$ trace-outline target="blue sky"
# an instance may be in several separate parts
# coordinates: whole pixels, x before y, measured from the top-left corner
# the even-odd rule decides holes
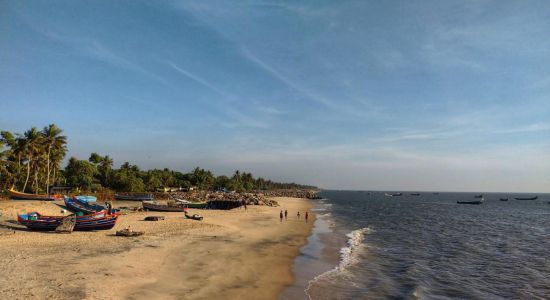
[[[542,1],[251,1],[0,1],[0,130],[20,131],[54,122],[64,129],[69,138],[70,155],[86,159],[91,151],[113,156],[117,165],[127,160],[146,168],[171,167],[185,172],[198,164],[223,175],[239,169],[277,180],[307,183],[327,188],[474,191],[517,191],[550,192],[550,19],[550,2]]]

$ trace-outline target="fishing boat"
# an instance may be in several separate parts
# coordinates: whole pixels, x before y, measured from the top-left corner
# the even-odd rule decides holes
[[[116,200],[129,201],[151,201],[154,199],[152,195],[150,194],[139,194],[129,195],[115,194],[115,196],[114,196]]]
[[[196,202],[182,203],[180,202],[175,205],[169,205],[161,204],[156,202],[148,201],[143,201],[142,205],[145,210],[155,211],[172,212],[181,212],[186,211],[184,210],[188,208],[197,209],[204,209],[208,206],[208,202]]]
[[[390,197],[402,196],[402,193],[398,192],[399,193],[390,193],[392,194],[388,193],[385,193],[385,196]]]
[[[172,205],[164,205],[159,203],[144,201],[142,204],[144,209],[147,210],[152,211],[173,212],[182,212],[186,209],[186,205],[182,204]]]
[[[516,197],[515,200],[534,200],[538,199],[538,196],[533,196],[535,197]]]
[[[483,195],[481,194],[479,195],[475,195],[474,198],[483,198]]]
[[[97,204],[91,204],[87,202],[85,202],[77,198],[79,196],[72,198],[68,197],[64,197],[65,207],[66,205],[67,209],[71,211],[76,213],[81,212],[85,214],[94,214],[98,212],[108,210],[109,208],[105,206]]]
[[[105,212],[96,212],[95,214],[80,216],[76,216],[76,222],[73,230],[80,231],[103,230],[111,229],[115,226],[118,216],[117,214],[109,214]],[[49,216],[43,215],[37,212],[30,212],[32,213],[18,215],[18,222],[23,225],[32,230],[49,231],[55,230],[61,223],[65,216]]]
[[[12,189],[9,189],[8,192],[11,199],[18,200],[35,200],[48,201],[52,201],[56,200],[55,198],[49,195],[30,194],[16,191]]]
[[[435,193],[431,193],[434,195],[439,195],[439,192],[433,192]]]
[[[76,200],[82,203],[96,202],[97,200],[98,199],[94,196],[84,195],[79,195],[74,197]]]
[[[195,202],[187,204],[186,203],[187,208],[198,209],[204,209],[208,207],[208,203],[206,202]]]
[[[412,193],[409,195],[414,196],[420,196],[420,193]]]
[[[458,204],[471,204],[478,205],[483,203],[484,199],[483,197],[478,200],[464,201],[457,201]]]
[[[506,198],[501,198],[498,200],[503,201],[507,201],[510,199]]]
[[[185,216],[185,218],[190,219],[197,220],[199,221],[203,220],[203,216],[197,214],[189,215],[186,213]]]

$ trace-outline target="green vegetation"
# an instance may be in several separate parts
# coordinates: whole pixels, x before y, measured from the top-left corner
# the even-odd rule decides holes
[[[210,190],[223,189],[241,191],[281,189],[315,189],[315,187],[301,185],[293,183],[280,183],[260,178],[256,178],[250,173],[236,171],[231,177],[225,176],[216,176],[210,171],[197,167],[187,174],[165,168],[143,171],[137,166],[126,162],[118,169],[113,168],[113,159],[108,156],[102,156],[96,153],[92,153],[87,161],[71,157],[68,161],[65,169],[61,169],[61,163],[65,157],[67,151],[66,142],[67,138],[61,135],[62,131],[54,123],[39,131],[34,127],[22,134],[13,134],[7,131],[2,131],[0,141],[0,189],[5,190],[13,186],[16,190],[35,193],[47,193],[50,185],[67,185],[84,190],[98,190],[102,188],[107,188],[122,192],[136,192],[155,191],[164,187],[187,188],[196,187],[203,190]]]

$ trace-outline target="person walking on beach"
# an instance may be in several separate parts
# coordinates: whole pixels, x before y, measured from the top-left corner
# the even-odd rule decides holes
[[[297,218],[300,219],[300,213],[298,210],[297,214]]]
[[[281,209],[280,214],[280,222],[282,222],[283,218],[283,212]]]
[[[288,213],[286,209],[285,210],[284,215],[286,221],[287,219],[287,217]]]
[[[305,220],[307,224],[308,221],[308,212],[306,211],[305,216]]]

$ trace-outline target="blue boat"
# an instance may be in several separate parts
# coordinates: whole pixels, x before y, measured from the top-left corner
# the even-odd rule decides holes
[[[81,195],[73,197],[80,202],[84,202],[87,203],[92,202],[96,202],[97,200],[98,199],[94,196],[84,195]]]
[[[64,197],[65,207],[66,205],[67,209],[71,211],[76,213],[81,212],[87,215],[94,214],[98,212],[108,210],[108,208],[102,205],[96,204],[91,204],[87,202],[82,201],[77,198],[78,196],[74,198]]]

